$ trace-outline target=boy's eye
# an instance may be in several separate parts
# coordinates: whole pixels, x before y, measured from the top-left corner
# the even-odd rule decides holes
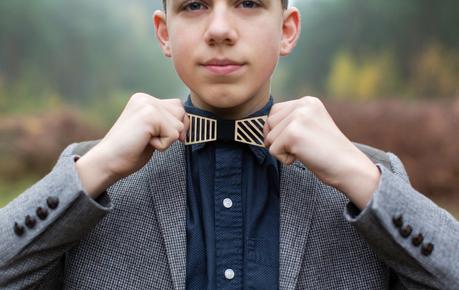
[[[185,5],[183,9],[189,11],[198,11],[196,10],[204,9],[205,7],[202,3],[195,1],[193,2],[191,2]],[[260,3],[259,5],[256,1],[250,0],[246,0],[239,3],[241,4],[237,5],[240,6],[243,8],[253,8],[260,7]]]
[[[186,10],[193,11],[199,10],[203,8],[204,8],[203,4],[198,2],[192,2],[184,6],[185,11]]]
[[[240,5],[244,8],[252,8],[259,7],[259,4],[254,1],[245,0],[247,1],[242,1]]]

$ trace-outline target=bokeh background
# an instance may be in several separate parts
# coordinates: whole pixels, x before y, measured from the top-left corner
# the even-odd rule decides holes
[[[403,161],[415,187],[459,218],[459,36],[459,0],[365,0],[299,0],[294,3],[302,13],[302,37],[294,53],[280,61],[273,83],[273,93],[277,102],[308,95],[321,97],[338,125],[350,139],[396,153]],[[77,1],[47,0],[35,1],[0,1],[0,208],[49,172],[63,149],[70,143],[102,138],[114,122],[131,95],[139,90],[161,98],[186,97],[187,90],[177,77],[169,60],[163,57],[156,42],[151,17],[154,10],[161,7],[161,0],[81,0]]]

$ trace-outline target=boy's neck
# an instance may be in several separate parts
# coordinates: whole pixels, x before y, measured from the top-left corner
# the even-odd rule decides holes
[[[190,94],[191,100],[195,107],[203,110],[211,112],[221,118],[233,120],[238,119],[242,119],[263,108],[269,100],[270,96],[270,88],[268,85],[267,89],[260,90],[257,94],[250,98],[245,102],[233,107],[224,108],[220,108],[214,107],[204,102],[202,98],[191,90]]]

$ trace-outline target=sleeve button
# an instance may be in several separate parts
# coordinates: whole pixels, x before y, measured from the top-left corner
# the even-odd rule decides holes
[[[412,244],[417,247],[423,242],[423,236],[420,232],[419,234],[412,238]]]
[[[396,228],[401,228],[403,224],[403,219],[402,215],[398,215],[400,216],[394,216],[392,220],[393,223]]]
[[[421,253],[425,256],[429,256],[432,252],[434,248],[434,245],[431,243],[430,243],[423,245],[421,248]]]
[[[36,223],[36,219],[28,215],[27,215],[25,219],[25,225],[29,228],[31,229],[35,227]]]
[[[58,207],[59,203],[59,199],[56,197],[48,197],[47,200],[47,204],[50,209],[56,209]]]
[[[42,220],[45,220],[47,218],[48,214],[48,213],[47,209],[40,207],[38,207],[36,211],[37,216]]]
[[[412,227],[409,225],[405,225],[407,226],[401,227],[399,231],[402,237],[405,238],[409,237],[412,232]]]
[[[22,236],[24,233],[25,228],[21,225],[20,225],[16,222],[14,226],[14,231],[17,236]]]

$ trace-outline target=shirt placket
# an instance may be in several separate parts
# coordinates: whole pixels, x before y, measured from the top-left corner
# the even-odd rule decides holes
[[[214,185],[215,191],[215,225],[216,267],[217,289],[242,289],[243,244],[243,227],[241,181],[241,173],[242,151],[236,146],[232,146],[229,144],[220,144],[216,147],[215,156],[215,181]]]

